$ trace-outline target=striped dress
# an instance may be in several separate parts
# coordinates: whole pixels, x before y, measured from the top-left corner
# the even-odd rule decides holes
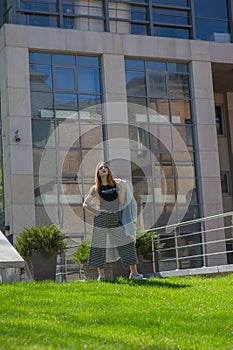
[[[124,266],[128,266],[129,265],[138,264],[134,239],[126,234],[124,227],[121,223],[121,214],[119,210],[119,200],[117,191],[118,191],[117,185],[112,187],[108,185],[106,186],[101,186],[99,193],[97,193],[94,187],[91,189],[90,194],[97,197],[100,211],[99,215],[94,217],[93,232],[90,252],[88,261],[88,265],[100,268],[104,267],[106,262],[116,261],[120,257]]]

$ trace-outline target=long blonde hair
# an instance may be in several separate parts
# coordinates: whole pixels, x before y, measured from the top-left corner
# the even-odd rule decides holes
[[[107,181],[108,185],[112,186],[116,185],[116,182],[114,178],[113,179],[113,175],[112,171],[108,165],[104,162],[99,162],[96,167],[95,176],[95,188],[97,192],[100,190],[101,182],[101,178],[99,174],[99,169],[101,165],[106,167],[108,170]]]

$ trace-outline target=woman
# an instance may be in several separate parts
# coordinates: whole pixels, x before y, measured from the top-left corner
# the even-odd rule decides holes
[[[139,274],[137,270],[137,258],[134,240],[131,235],[127,235],[124,227],[121,222],[122,212],[126,203],[127,188],[125,182],[118,179],[114,179],[110,168],[104,161],[97,164],[95,175],[95,186],[92,187],[84,201],[83,206],[86,209],[94,215],[94,222],[92,242],[88,261],[88,265],[96,267],[99,275],[98,280],[101,281],[105,280],[104,268],[106,261],[115,261],[120,257],[125,266],[130,266],[130,279],[142,279],[143,275]],[[91,205],[91,202],[96,198],[96,206]]]

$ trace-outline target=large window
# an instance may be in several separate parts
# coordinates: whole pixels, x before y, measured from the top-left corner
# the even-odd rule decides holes
[[[191,15],[190,11],[191,9],[189,5],[189,1],[185,0],[181,1],[164,1],[152,0],[153,6],[153,15],[154,35],[159,36],[182,38],[188,39],[191,38]]]
[[[194,5],[196,28],[196,39],[212,41],[230,42],[230,28],[229,23],[228,0],[213,0],[207,5],[205,1],[201,0],[194,0]]]
[[[225,42],[230,42],[232,34],[231,29],[232,25],[231,18],[230,0],[211,0],[207,1],[199,0],[125,0],[81,0],[38,0],[0,0],[4,12],[0,13],[2,19],[1,23],[8,22],[39,26],[59,27],[71,29],[75,29],[93,31],[103,31],[124,34],[131,34],[156,36],[203,40]]]
[[[86,230],[84,222],[82,204],[82,196],[94,181],[92,166],[94,162],[83,162],[86,156],[95,161],[103,160],[103,148],[102,113],[100,105],[101,99],[100,68],[99,56],[85,56],[31,52],[30,57],[31,98],[32,120],[33,150],[35,195],[36,211],[36,224],[49,224],[53,222],[57,223],[70,234],[81,236]],[[78,225],[78,218],[81,219]]]
[[[173,62],[164,62],[129,59],[125,60],[128,103],[129,135],[131,142],[132,176],[136,198],[139,209],[139,226],[146,228],[162,226],[172,223],[194,219],[199,216],[199,210],[195,170],[195,150],[193,140],[193,125],[191,109],[191,99],[189,85],[189,69],[188,64]],[[197,234],[194,244],[199,242],[200,238]],[[199,266],[199,260],[194,263]]]

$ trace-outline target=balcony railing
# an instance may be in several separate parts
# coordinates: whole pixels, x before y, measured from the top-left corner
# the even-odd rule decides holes
[[[233,212],[220,214],[183,222],[172,225],[164,226],[149,230],[151,237],[151,248],[152,254],[151,273],[148,275],[168,275],[173,273],[185,275],[190,273],[195,274],[195,270],[200,274],[203,267],[203,274],[214,271],[218,272],[218,267],[222,267],[222,271],[233,270]],[[64,255],[59,259],[57,267],[57,281],[67,281],[75,279],[85,278],[84,271],[72,260],[73,254],[78,246],[78,244],[69,245],[65,251]],[[163,248],[155,250],[158,246]]]

